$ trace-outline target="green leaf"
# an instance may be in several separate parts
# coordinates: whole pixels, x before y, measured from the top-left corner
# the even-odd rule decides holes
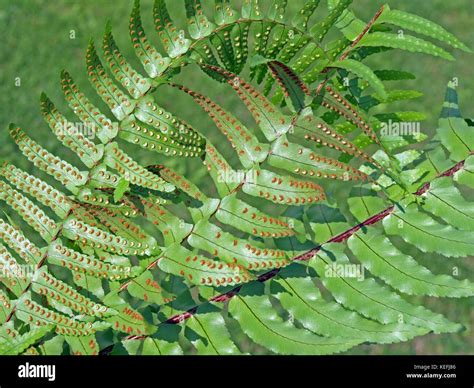
[[[383,324],[367,319],[353,311],[347,310],[337,303],[325,301],[317,287],[309,277],[293,277],[291,278],[280,278],[272,281],[282,287],[277,289],[275,295],[286,310],[307,329],[317,334],[329,337],[340,337],[361,340],[365,342],[391,343],[409,340],[415,336],[424,334],[427,330],[404,324]]]
[[[474,208],[470,202],[464,198],[459,190],[454,186],[451,178],[445,177],[437,179],[430,183],[430,188],[424,195],[423,207],[433,214],[439,217],[449,224],[459,229],[464,230],[474,231]]]
[[[398,35],[390,33],[380,32],[374,32],[364,36],[355,47],[374,47],[381,46],[405,50],[411,52],[419,52],[443,58],[449,60],[455,60],[450,53],[433,44],[422,39],[407,35]]]
[[[19,127],[15,127],[12,123],[10,126],[10,134],[13,139],[23,154],[38,168],[51,175],[69,189],[74,191],[75,187],[82,185],[86,182],[86,173],[80,171],[75,167],[50,153],[26,135]]]
[[[0,239],[2,240],[28,264],[37,264],[41,261],[43,257],[42,253],[38,247],[37,247],[28,239],[26,237],[21,230],[19,230],[7,223],[2,219],[0,219]]]
[[[4,162],[0,169],[0,175],[2,176],[19,189],[34,197],[38,201],[44,205],[52,209],[56,215],[62,219],[68,214],[72,206],[72,202],[68,197],[45,182],[27,173],[11,164]]]
[[[194,39],[198,39],[202,38],[211,34],[215,27],[207,18],[204,14],[201,4],[200,0],[185,0],[186,11],[186,15],[188,20],[188,29],[190,36]]]
[[[327,268],[336,265],[346,265],[351,264],[343,252],[344,247],[337,243],[326,244],[323,251],[318,252],[316,256],[309,261],[309,265],[315,269],[320,277],[324,287],[328,289],[337,302],[349,309],[356,311],[366,317],[384,324],[395,323],[404,323],[429,329],[437,333],[459,331],[461,326],[449,321],[441,315],[430,311],[422,306],[409,303],[388,288],[379,284],[373,279],[365,279],[361,281],[356,278],[333,276]]]
[[[234,343],[227,328],[223,317],[219,312],[215,312],[204,307],[197,310],[197,311],[190,319],[186,320],[186,331],[192,330],[194,339],[190,340],[196,349],[199,355],[231,355],[240,354],[239,350]]]
[[[399,235],[406,241],[424,252],[436,252],[444,255],[448,257],[462,257],[474,255],[474,243],[471,232],[458,230],[449,225],[445,225],[438,222],[426,213],[422,212],[416,204],[412,204],[402,209],[393,211],[388,217],[384,218],[383,222],[386,232],[391,235]]]
[[[161,55],[150,43],[144,31],[142,24],[140,13],[140,0],[135,0],[130,19],[129,27],[131,40],[136,54],[140,60],[145,70],[150,77],[154,78],[162,74],[166,70],[170,63],[170,59]]]
[[[280,168],[300,175],[311,177],[358,181],[366,179],[366,175],[355,168],[339,161],[321,155],[316,153],[312,150],[289,142],[285,136],[281,136],[273,143],[271,152],[268,158],[268,163],[274,167]]]
[[[117,202],[121,200],[126,192],[128,191],[130,183],[129,181],[123,178],[121,178],[116,187],[114,191],[114,195],[113,197],[115,202]]]
[[[57,265],[68,268],[75,272],[98,278],[107,278],[111,280],[115,280],[126,279],[130,277],[136,276],[137,269],[126,266],[106,263],[92,256],[84,254],[66,247],[60,242],[60,241],[52,243],[48,250],[48,261]]]
[[[151,270],[147,270],[136,278],[131,279],[127,286],[127,290],[131,295],[144,301],[150,303],[161,305],[170,302],[169,297],[164,291],[156,280]]]
[[[148,97],[141,98],[134,113],[135,117],[143,122],[159,131],[166,137],[172,138],[178,143],[198,147],[202,147],[205,142],[201,135],[188,125],[188,124],[164,110],[156,104],[152,96],[146,96]],[[167,142],[167,139],[162,138],[156,140],[162,140]],[[197,151],[199,150],[190,148],[191,151]]]
[[[41,326],[51,328],[51,324],[55,326],[55,330],[57,334],[63,334],[73,336],[87,336],[93,334],[97,328],[104,327],[104,323],[86,323],[56,312],[40,305],[32,300],[30,294],[26,292],[17,302],[15,316],[27,323],[33,323],[37,326]]]
[[[293,26],[303,29],[303,30],[307,28],[308,22],[310,18],[313,14],[317,8],[321,0],[307,0],[302,7],[293,18],[292,23]]]
[[[131,64],[126,60],[118,48],[112,34],[110,22],[107,22],[103,40],[103,50],[111,71],[115,77],[133,98],[137,99],[142,96],[151,88],[151,84],[150,80],[144,77],[132,68]]]
[[[98,56],[93,42],[91,41],[87,49],[86,58],[89,80],[103,101],[107,104],[111,111],[118,120],[122,120],[128,116],[133,112],[135,106],[135,102],[125,95],[115,84],[104,68]]]
[[[120,254],[149,255],[156,247],[147,243],[131,241],[122,237],[119,237],[71,217],[63,225],[63,235],[72,240],[78,241],[83,245],[92,247],[98,249],[102,249],[108,252]]]
[[[239,16],[237,12],[231,8],[230,4],[230,0],[215,0],[215,19],[217,24],[220,25],[229,24],[235,21]]]
[[[474,293],[474,284],[466,280],[461,281],[447,275],[435,275],[425,267],[421,266],[412,257],[405,254],[398,250],[390,241],[387,237],[373,229],[367,229],[364,233],[360,232],[355,233],[348,241],[348,245],[354,254],[372,274],[382,279],[393,287],[407,294],[416,295],[423,295],[443,297],[461,297],[472,296]]]
[[[276,174],[270,171],[264,170],[255,170],[247,173],[245,181],[242,187],[243,191],[250,195],[263,198],[267,200],[278,204],[297,205],[302,205],[323,200],[325,197],[322,187],[315,183],[307,180],[302,180],[297,178]]]
[[[62,71],[61,76],[61,84],[64,94],[69,106],[85,125],[85,129],[97,135],[102,143],[106,143],[117,135],[118,125],[114,123],[98,110],[78,88],[71,77],[66,71]]]
[[[55,221],[49,217],[33,202],[7,184],[0,180],[0,199],[6,202],[12,209],[18,213],[25,222],[29,225],[47,242],[51,242],[57,233],[59,228]]]
[[[0,282],[16,296],[20,296],[29,284],[28,274],[25,270],[2,244],[0,242]],[[9,304],[9,300],[5,293],[4,298],[0,304],[0,308],[8,309],[12,306],[6,306]]]
[[[115,311],[93,301],[77,292],[74,288],[63,282],[57,279],[44,268],[37,270],[31,280],[32,286],[32,290],[40,295],[43,295],[54,300],[76,312],[90,316],[94,316],[100,318],[115,314]]]
[[[165,272],[174,274],[185,278],[193,284],[215,286],[214,287],[231,285],[248,282],[251,276],[242,267],[231,264],[209,259],[186,249],[179,244],[174,244],[167,248],[158,262],[159,268]]]
[[[102,158],[103,152],[102,146],[97,146],[86,137],[91,135],[86,133],[81,133],[82,129],[76,127],[76,125],[68,121],[56,108],[49,98],[42,92],[41,99],[41,105],[42,113],[56,137],[61,141],[63,145],[75,152],[86,166],[90,168],[98,162]]]
[[[237,154],[244,168],[249,168],[263,162],[267,156],[268,152],[268,147],[258,141],[257,137],[244,126],[237,118],[210,99],[202,95],[184,87],[180,87],[180,89],[191,95],[198,104],[206,111],[216,124],[216,125],[227,138],[237,153]]]
[[[38,341],[52,329],[51,324],[46,326],[36,327],[32,327],[29,331],[21,335],[17,334],[11,337],[6,341],[0,336],[0,355],[18,355],[22,353],[31,346]]]
[[[64,335],[65,341],[69,344],[71,355],[98,355],[100,349],[98,344],[94,335],[76,337]]]
[[[474,156],[469,156],[465,161],[463,168],[458,171],[454,174],[454,180],[459,183],[465,185],[469,187],[474,188]]]
[[[439,25],[425,18],[406,12],[398,10],[390,10],[387,5],[386,8],[378,19],[376,23],[389,23],[418,33],[438,40],[448,44],[453,47],[467,52],[471,52],[471,50],[452,34]]]
[[[140,165],[118,147],[118,143],[114,142],[107,145],[105,151],[105,163],[110,167],[118,171],[122,177],[131,183],[142,187],[160,191],[169,192],[174,191],[174,186],[166,182]]]
[[[191,40],[185,38],[184,30],[178,30],[173,24],[169,14],[164,0],[155,0],[154,4],[153,13],[154,20],[156,29],[163,45],[169,56],[172,58],[179,56],[187,52],[191,43]]]
[[[233,194],[223,198],[215,215],[218,220],[223,223],[234,227],[250,234],[264,238],[273,238],[286,237],[294,234],[294,232],[285,221],[277,217],[271,216],[240,200]]]
[[[307,87],[299,78],[291,68],[280,62],[276,61],[269,61],[268,65],[274,77],[278,82],[283,90],[288,102],[289,100],[294,111],[299,112],[305,108],[308,104],[309,91]]]
[[[362,63],[355,60],[349,59],[345,59],[345,60],[333,62],[330,66],[341,68],[346,70],[355,74],[359,77],[368,81],[373,88],[376,93],[384,99],[388,98],[384,86],[382,82],[370,68]]]
[[[318,41],[321,42],[328,32],[332,26],[336,23],[343,13],[348,7],[352,2],[352,0],[339,0],[336,6],[332,7],[329,13],[324,20],[314,25],[310,30],[311,35],[317,38]]]
[[[291,127],[291,120],[286,116],[280,113],[279,109],[274,106],[269,100],[252,86],[234,74],[219,68],[209,67],[213,70],[223,75],[227,78],[228,82],[238,94],[242,101],[244,102],[265,136],[267,140],[272,141],[288,131]]]
[[[256,246],[243,239],[238,238],[229,233],[225,232],[217,226],[204,220],[197,223],[188,239],[189,244],[194,247],[208,252],[213,256],[232,265],[242,266],[250,270],[277,268],[288,264],[289,258],[288,252],[277,249],[264,248]]]
[[[268,297],[263,295],[249,295],[244,297],[238,296],[232,298],[229,304],[229,311],[233,317],[238,321],[241,328],[253,341],[277,354],[301,355],[308,354],[315,355],[330,354],[345,351],[362,342],[361,339],[352,339],[337,337],[328,338],[316,335],[307,330],[297,328],[288,321],[285,321],[278,316]]]
[[[454,82],[450,82],[447,89],[444,103],[439,122],[437,131],[442,143],[448,150],[450,154],[450,158],[455,161],[459,161],[465,159],[474,148],[474,128],[470,127],[462,117],[459,109],[457,91],[456,93]]]

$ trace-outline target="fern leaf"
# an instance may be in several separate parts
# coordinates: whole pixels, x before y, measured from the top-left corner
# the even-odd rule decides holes
[[[97,330],[95,328],[104,327],[105,323],[103,322],[86,323],[66,316],[66,315],[59,313],[42,306],[31,299],[31,295],[29,293],[25,293],[16,303],[16,311],[15,315],[21,320],[27,323],[32,323],[38,326],[49,326],[54,325],[56,333],[74,336],[86,336],[92,334]]]
[[[469,127],[461,115],[458,104],[458,99],[454,84],[451,81],[448,85],[441,115],[439,122],[437,131],[442,143],[449,150],[451,159],[455,161],[459,161],[465,159],[474,148],[473,128]]]
[[[44,205],[52,209],[58,217],[63,218],[68,214],[72,206],[72,202],[62,193],[43,181],[6,162],[0,167],[0,175],[2,176],[19,189],[29,194]]]
[[[0,220],[0,239],[2,240],[15,252],[27,263],[37,264],[41,262],[43,256],[39,248],[34,245],[31,241],[27,239],[23,233],[1,219]]]
[[[438,40],[446,43],[455,48],[468,52],[472,51],[452,34],[447,31],[442,27],[437,24],[417,15],[402,11],[389,9],[387,5],[386,8],[378,19],[376,23],[389,23],[400,27]]]
[[[49,274],[45,268],[42,268],[36,272],[31,280],[32,286],[32,290],[40,295],[47,297],[56,301],[62,305],[69,307],[70,309],[79,313],[100,318],[115,314],[115,312],[107,307],[96,303],[80,294],[73,288]]]
[[[64,338],[70,347],[70,351],[72,355],[87,355],[89,356],[94,355],[98,355],[99,351],[99,347],[94,335],[76,337],[70,336],[65,335]]]
[[[58,111],[49,98],[43,93],[41,96],[41,106],[42,112],[51,129],[58,139],[68,148],[75,152],[86,166],[90,168],[102,158],[103,152],[102,147],[98,147],[83,134],[61,114]]]
[[[170,63],[170,59],[161,55],[150,43],[144,31],[142,24],[140,13],[140,0],[135,0],[130,19],[129,28],[131,40],[136,54],[140,60],[145,70],[150,77],[154,78],[162,74],[165,69],[167,68]]]
[[[352,339],[336,337],[329,338],[318,336],[304,329],[298,329],[289,322],[285,321],[278,317],[267,296],[251,295],[243,297],[239,296],[232,298],[229,304],[229,311],[233,317],[238,321],[242,329],[252,340],[274,352],[280,354],[288,354],[299,355],[310,354],[314,355],[329,354],[345,351],[360,343],[361,339]]]
[[[387,93],[383,84],[381,80],[377,78],[376,74],[367,66],[360,62],[350,59],[346,59],[342,61],[337,61],[333,62],[330,66],[332,66],[344,69],[355,74],[359,77],[364,79],[368,81],[373,88],[376,93],[384,99],[388,98],[387,97]]]
[[[69,74],[65,70],[61,74],[61,84],[64,94],[69,106],[74,112],[83,122],[87,128],[96,134],[102,143],[106,143],[116,136],[119,127],[110,120],[96,108],[82,92],[78,88]]]
[[[288,117],[282,115],[276,107],[264,96],[253,87],[234,74],[219,68],[211,67],[209,68],[223,75],[227,78],[229,83],[237,93],[242,100],[246,105],[265,136],[271,142],[289,130],[291,126],[291,122]]]
[[[129,340],[123,340],[122,343],[125,348],[130,355],[157,355],[155,354],[164,355],[182,355],[183,351],[177,342],[160,339],[152,338],[149,337],[142,340],[131,339]]]
[[[9,298],[6,293],[1,290],[0,291],[0,324],[4,324],[7,320],[9,318],[10,314],[13,309],[13,307]]]
[[[208,141],[206,145],[206,154],[204,163],[211,177],[220,196],[223,197],[229,194],[239,186],[244,177],[239,175],[236,171],[234,171],[227,161],[213,145]]]
[[[38,341],[48,333],[52,329],[51,325],[47,325],[49,326],[33,327],[27,332],[21,335],[17,333],[12,333],[6,342],[0,335],[0,355],[18,355],[22,353],[31,346]],[[6,330],[11,332],[11,328]]]
[[[353,167],[333,159],[325,157],[315,153],[310,149],[289,142],[283,135],[272,145],[272,151],[268,159],[268,163],[273,166],[279,168],[304,176],[317,177],[345,180],[366,180],[367,175]]]
[[[215,0],[215,19],[217,24],[220,25],[229,24],[237,20],[238,16],[237,12],[231,8],[230,4],[230,0]]]
[[[10,134],[22,153],[37,167],[52,176],[67,187],[69,189],[74,191],[75,187],[82,185],[86,182],[86,174],[80,171],[75,167],[50,153],[30,138],[18,127],[14,127],[13,123],[10,127]]]
[[[114,330],[130,335],[151,335],[156,332],[156,327],[149,324],[139,312],[132,308],[113,292],[105,297],[104,302],[106,304],[115,310],[117,314],[107,318],[106,319]]]
[[[57,265],[68,268],[74,272],[81,273],[98,278],[107,278],[111,280],[115,280],[126,279],[130,277],[136,276],[136,269],[129,266],[124,266],[106,263],[96,259],[92,256],[86,255],[66,247],[60,242],[55,242],[48,248],[48,261]]]
[[[4,182],[0,181],[0,199],[4,201],[15,211],[21,216],[23,220],[33,228],[44,240],[48,242],[52,241],[58,230],[58,225],[37,206],[30,200]]]
[[[358,232],[348,239],[348,244],[351,250],[370,272],[382,279],[393,287],[407,294],[449,297],[455,297],[472,296],[474,292],[474,285],[467,280],[461,281],[446,275],[435,275],[426,268],[420,265],[411,257],[402,253],[384,235],[371,229],[363,233]]]
[[[3,285],[7,288],[16,296],[20,296],[28,286],[29,282],[26,271],[20,266],[16,260],[4,246],[0,243],[0,272],[1,274],[0,279]],[[5,294],[5,298],[3,301],[3,307],[8,309],[10,307],[7,306],[9,299]]]
[[[474,210],[470,202],[469,202],[462,196],[460,191],[454,186],[450,178],[440,178],[430,183],[430,189],[426,192],[423,207],[433,214],[439,217],[449,224],[459,229],[473,231],[474,229]]]
[[[178,244],[174,244],[166,249],[158,262],[158,266],[165,272],[170,273],[184,277],[193,284],[215,286],[224,286],[248,282],[251,276],[241,267],[227,263],[223,263],[205,258],[190,251]]]
[[[144,301],[150,303],[161,305],[169,302],[171,298],[169,298],[156,280],[151,270],[147,270],[140,275],[135,278],[131,279],[127,286],[127,290],[131,295]]]
[[[234,27],[231,32],[231,37],[233,44],[234,55],[235,59],[234,70],[237,73],[241,73],[247,61],[248,55],[248,47],[249,37],[248,39],[251,23],[252,22],[241,22]]]
[[[134,113],[136,117],[144,123],[153,127],[160,131],[163,135],[174,139],[175,141],[185,145],[190,145],[200,147],[204,144],[203,138],[193,129],[188,125],[165,111],[155,103],[151,96],[147,96],[146,98],[141,98]]]
[[[103,50],[111,72],[112,72],[115,77],[133,98],[137,99],[142,96],[151,88],[151,84],[150,80],[144,77],[134,70],[131,65],[123,56],[117,46],[112,34],[110,22],[107,22],[103,40]]]
[[[215,26],[208,19],[204,14],[201,4],[200,0],[185,0],[186,11],[186,15],[188,20],[188,29],[190,36],[194,39],[199,39],[210,35],[213,30]]]
[[[213,119],[217,126],[228,139],[235,150],[244,168],[250,168],[261,162],[267,157],[268,151],[266,146],[258,141],[258,140],[238,119],[208,98],[205,97],[184,87],[180,87],[180,89],[191,95],[194,99],[209,115]]]
[[[405,50],[412,52],[419,52],[443,58],[449,60],[454,60],[451,54],[450,54],[443,49],[433,44],[422,39],[407,35],[400,36],[395,34],[380,32],[375,32],[366,35],[357,43],[356,47],[377,47],[379,46]]]
[[[330,28],[335,24],[342,14],[348,7],[352,2],[352,0],[339,0],[336,6],[331,9],[328,15],[325,19],[320,22],[316,24],[310,29],[310,33],[320,42],[324,39]]]
[[[366,279],[362,281],[354,278],[328,276],[327,268],[334,263],[344,265],[351,263],[335,243],[325,245],[325,252],[319,252],[308,264],[317,271],[325,288],[327,288],[338,302],[347,308],[354,310],[368,318],[373,319],[383,324],[398,323],[404,323],[428,329],[437,333],[448,332],[454,332],[460,330],[461,326],[449,321],[441,315],[433,312],[423,307],[410,304],[388,288],[379,284],[373,279]]]
[[[456,172],[454,176],[454,180],[459,183],[465,185],[469,187],[474,188],[474,156],[469,156],[465,161],[463,168]]]
[[[191,41],[185,37],[183,30],[179,30],[173,25],[164,0],[155,0],[153,11],[155,26],[164,47],[170,57],[174,58],[188,51]]]
[[[276,268],[287,265],[289,257],[288,253],[282,250],[262,248],[252,245],[246,240],[240,239],[235,237],[229,233],[223,231],[218,227],[204,220],[197,223],[188,239],[189,244],[196,248],[204,250],[208,252],[212,255],[228,263],[242,266],[249,270],[254,270]]]
[[[144,207],[147,218],[160,230],[163,235],[166,245],[169,245],[175,242],[180,242],[189,234],[193,227],[193,225],[187,223],[177,217],[168,211],[168,210],[151,200],[142,199],[142,203]]]
[[[307,87],[293,71],[293,70],[281,62],[275,61],[269,61],[268,65],[275,79],[276,78],[284,92],[286,98],[290,101],[294,111],[299,112],[305,108],[308,104],[309,91]]]
[[[326,199],[322,187],[308,180],[303,180],[292,177],[279,175],[269,171],[263,170],[258,170],[252,174],[248,174],[242,188],[244,192],[250,195],[263,198],[278,204],[299,205],[320,201]]]
[[[127,180],[131,183],[136,185],[154,190],[169,192],[174,190],[174,186],[166,182],[161,178],[150,172],[140,165],[119,148],[117,143],[113,142],[108,144],[105,150],[105,163],[110,167],[116,170]]]
[[[235,195],[229,195],[222,200],[216,213],[216,218],[222,223],[233,226],[247,233],[264,238],[273,238],[286,237],[294,234],[294,231],[290,229],[288,224],[280,218],[268,215],[238,199]]]
[[[118,120],[122,120],[131,114],[134,109],[135,103],[117,87],[112,79],[105,70],[98,56],[92,40],[89,44],[86,55],[86,60],[89,79],[91,83],[101,98],[107,105]]]
[[[63,235],[73,240],[77,241],[86,246],[90,246],[97,249],[102,249],[108,252],[120,254],[148,255],[157,247],[146,243],[137,242],[128,240],[122,237],[117,236],[70,217],[63,225]]]
[[[209,308],[201,308],[188,320],[186,322],[186,330],[188,331],[192,330],[192,335],[195,339],[191,340],[191,342],[196,349],[198,355],[233,355],[240,354],[239,350],[231,339],[230,334],[226,327],[224,319],[221,313],[213,311]]]
[[[325,301],[316,286],[310,278],[295,278],[283,278],[273,281],[281,288],[275,295],[287,311],[307,329],[317,334],[329,337],[340,337],[354,339],[360,339],[366,342],[391,343],[409,340],[415,336],[425,334],[426,330],[414,326],[395,323],[386,325],[367,319],[353,311],[347,310],[337,303]]]
[[[301,29],[306,29],[310,18],[313,14],[319,5],[320,0],[309,0],[305,2],[303,7],[299,10],[295,16],[292,21],[292,26],[303,28]]]
[[[388,234],[401,236],[405,241],[416,246],[424,252],[435,252],[440,253],[448,257],[461,257],[473,255],[474,247],[470,232],[458,230],[449,225],[441,224],[427,214],[420,211],[417,205],[413,204],[400,210],[396,210],[383,220],[384,227]]]

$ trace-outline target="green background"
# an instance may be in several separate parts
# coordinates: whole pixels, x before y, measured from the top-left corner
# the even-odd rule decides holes
[[[61,155],[67,155],[43,121],[39,108],[39,95],[44,90],[60,110],[72,118],[63,97],[59,84],[59,74],[62,69],[69,71],[82,90],[106,113],[106,109],[89,84],[85,70],[85,49],[90,38],[100,47],[106,20],[111,20],[116,42],[130,62],[140,68],[131,48],[128,32],[128,20],[133,0],[0,0],[0,82],[2,89],[0,96],[0,158],[7,159],[31,171],[31,167],[17,151],[7,134],[8,123],[14,122],[26,130],[35,139],[52,151]],[[448,62],[432,57],[394,51],[371,59],[374,68],[396,68],[414,72],[418,78],[405,86],[421,90],[425,96],[403,107],[409,110],[427,111],[428,120],[422,123],[421,130],[429,134],[433,134],[447,82],[453,77],[458,77],[461,106],[464,116],[474,118],[474,78],[472,74],[473,55],[455,51],[456,62]],[[473,0],[390,0],[389,7],[415,13],[437,22],[456,35],[474,50],[474,32],[471,15],[474,8]],[[467,332],[451,335],[428,335],[407,343],[385,346],[359,346],[350,352],[356,354],[474,354],[474,336]],[[155,93],[158,102],[167,110],[176,113],[198,127],[209,126],[206,134],[215,142],[223,140],[206,116],[186,96],[164,88]],[[180,80],[186,80],[186,85],[212,96],[220,103],[228,107],[238,116],[245,115],[245,110],[228,88],[206,78],[199,70],[190,68],[180,75]],[[419,298],[429,307],[469,326],[474,327],[474,311],[471,300],[458,300]],[[435,258],[426,255],[416,258],[437,272],[449,273],[454,266],[459,266],[462,277],[468,277],[474,268],[468,259]],[[368,20],[384,2],[377,0],[354,0],[352,8],[360,18]],[[142,0],[142,16],[145,29],[153,43],[160,47],[152,25],[152,0]],[[172,17],[182,26],[185,19],[183,0],[167,1]],[[162,157],[132,147],[134,158],[145,164],[165,161]],[[289,13],[294,13],[302,4],[302,0],[289,0]],[[185,168],[197,176],[204,172],[196,169],[191,161]],[[210,10],[213,1],[203,0],[205,9]],[[15,86],[16,77],[21,78],[21,86]]]

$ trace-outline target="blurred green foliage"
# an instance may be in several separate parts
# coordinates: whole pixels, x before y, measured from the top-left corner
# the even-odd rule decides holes
[[[128,19],[133,0],[0,0],[0,33],[2,44],[0,51],[0,82],[2,89],[0,96],[0,158],[6,158],[31,172],[31,166],[17,151],[7,132],[8,123],[14,122],[27,130],[30,135],[53,152],[71,158],[54,137],[43,120],[39,108],[39,96],[43,90],[61,110],[73,118],[64,101],[59,82],[59,74],[62,69],[67,69],[93,102],[106,112],[105,106],[88,83],[85,66],[85,49],[91,37],[100,48],[106,20],[111,20],[115,38],[123,53],[136,68],[140,67],[133,53],[128,32]],[[422,131],[433,135],[447,82],[455,76],[459,81],[459,94],[464,116],[474,118],[474,78],[472,72],[473,56],[457,51],[455,62],[447,62],[433,57],[394,51],[371,58],[369,62],[373,68],[398,68],[417,74],[417,79],[401,86],[416,88],[424,93],[424,97],[399,107],[408,110],[422,110],[428,114],[428,120],[422,124]],[[442,0],[388,0],[390,7],[414,13],[437,22],[456,35],[471,48],[474,48],[474,35],[472,26],[473,0],[446,1]],[[467,331],[453,335],[428,335],[407,343],[384,346],[360,346],[352,350],[350,354],[474,354],[474,335]],[[176,113],[201,129],[215,144],[224,140],[207,117],[187,96],[169,88],[161,88],[154,94],[158,102],[167,110]],[[238,117],[247,116],[244,107],[227,87],[210,80],[198,69],[189,67],[178,78],[190,87],[207,94],[229,109]],[[455,300],[423,298],[426,306],[444,314],[450,319],[474,328],[474,311],[472,300]],[[449,274],[454,266],[459,267],[460,277],[470,277],[474,269],[472,259],[452,259],[446,263],[437,257],[436,263],[443,263],[436,268],[429,264],[434,257],[416,252],[419,263],[428,265],[436,272]],[[368,20],[386,0],[354,0],[352,8],[360,18]],[[153,33],[152,0],[142,0],[142,16],[145,28],[155,45],[159,47],[157,36]],[[143,164],[164,162],[164,157],[131,147],[134,157]],[[185,19],[183,0],[169,0],[168,4],[172,17],[182,25]],[[205,174],[197,161],[187,161],[180,169],[182,173],[192,173],[194,182]],[[291,15],[302,5],[302,0],[293,0],[288,2]],[[213,0],[203,0],[205,10],[212,12]]]

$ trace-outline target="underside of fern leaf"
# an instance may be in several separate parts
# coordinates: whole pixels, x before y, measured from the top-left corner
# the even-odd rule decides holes
[[[392,112],[390,102],[421,97],[416,90],[391,90],[389,81],[411,79],[412,75],[397,69],[372,69],[364,60],[369,56],[397,49],[452,60],[450,49],[471,50],[439,25],[420,17],[383,6],[367,23],[352,14],[349,0],[329,1],[325,15],[319,1],[303,0],[300,12],[290,21],[286,11],[287,1],[245,1],[239,10],[229,1],[216,0],[213,14],[205,14],[200,0],[185,0],[186,26],[174,24],[165,0],[155,0],[152,16],[161,46],[156,48],[142,24],[140,1],[131,4],[130,39],[142,68],[135,69],[116,44],[110,23],[106,26],[102,47],[91,40],[86,53],[87,75],[103,104],[96,107],[67,71],[61,72],[61,85],[67,104],[80,122],[69,121],[70,112],[61,112],[48,96],[41,94],[41,111],[52,132],[73,157],[64,161],[28,135],[30,131],[12,123],[8,129],[14,143],[35,169],[25,171],[6,160],[0,164],[0,197],[3,216],[0,221],[0,354],[242,354],[250,351],[235,339],[244,337],[252,346],[273,354],[329,354],[345,352],[363,343],[392,344],[432,333],[455,333],[464,327],[425,307],[417,297],[473,298],[474,284],[466,275],[437,273],[417,258],[429,253],[435,259],[474,257],[473,126],[460,114],[455,83],[449,83],[435,138],[427,139],[418,133],[393,133],[387,130],[386,116],[398,123],[423,119],[421,112]],[[202,76],[223,84],[243,105],[234,111],[176,76],[187,66],[199,68]],[[216,127],[187,123],[178,111],[166,111],[160,102],[160,89],[168,86],[187,99],[189,111],[203,109]],[[220,131],[229,141],[213,145],[211,131]],[[157,163],[149,165],[140,161],[140,148]],[[419,35],[397,38],[396,26]],[[194,170],[182,173],[185,161],[191,161]],[[324,15],[313,24],[313,13]]]

